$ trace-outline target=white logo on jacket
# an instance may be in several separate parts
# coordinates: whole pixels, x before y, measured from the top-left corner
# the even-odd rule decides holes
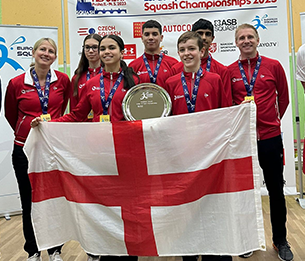
[[[23,94],[30,92],[35,91],[35,89],[30,89],[26,90],[24,89],[20,92]]]
[[[184,95],[174,95],[174,100],[181,99],[179,98],[184,98]]]
[[[99,90],[100,90],[100,87],[93,86],[92,89],[92,91]]]
[[[240,78],[233,78],[232,81],[233,83],[238,81],[242,81],[244,79]]]

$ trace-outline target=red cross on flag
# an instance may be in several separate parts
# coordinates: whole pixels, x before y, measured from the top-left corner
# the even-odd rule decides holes
[[[105,123],[42,123],[38,128],[32,129],[25,145],[25,150],[29,160],[29,175],[32,186],[32,217],[39,250],[47,249],[71,240],[78,240],[87,253],[103,255],[172,256],[201,254],[225,254],[234,255],[265,248],[265,244],[260,193],[260,172],[257,159],[256,142],[256,111],[253,103],[197,113],[131,122]]]

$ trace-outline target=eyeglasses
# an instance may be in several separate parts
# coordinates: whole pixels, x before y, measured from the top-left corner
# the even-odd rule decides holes
[[[90,49],[92,49],[92,51],[96,52],[98,49],[98,45],[88,46],[90,45],[87,45],[83,46],[83,47],[87,53],[88,51],[89,53]]]

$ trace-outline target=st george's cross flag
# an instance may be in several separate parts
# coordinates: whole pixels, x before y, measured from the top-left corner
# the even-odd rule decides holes
[[[105,123],[42,123],[39,127],[32,129],[25,145],[25,151],[29,160],[29,175],[32,186],[32,218],[37,241],[40,251],[60,245],[70,240],[79,241],[85,252],[97,255],[175,256],[185,255],[208,254],[237,255],[254,250],[265,250],[265,243],[260,193],[260,172],[258,163],[256,143],[256,113],[255,104],[248,104],[197,113],[131,122]]]

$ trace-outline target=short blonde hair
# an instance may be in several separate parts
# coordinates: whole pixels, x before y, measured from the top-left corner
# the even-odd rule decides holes
[[[235,41],[237,41],[237,36],[238,32],[242,29],[248,29],[248,28],[253,30],[255,34],[256,38],[259,38],[258,32],[256,28],[253,25],[245,23],[240,25],[239,25],[235,31]]]

